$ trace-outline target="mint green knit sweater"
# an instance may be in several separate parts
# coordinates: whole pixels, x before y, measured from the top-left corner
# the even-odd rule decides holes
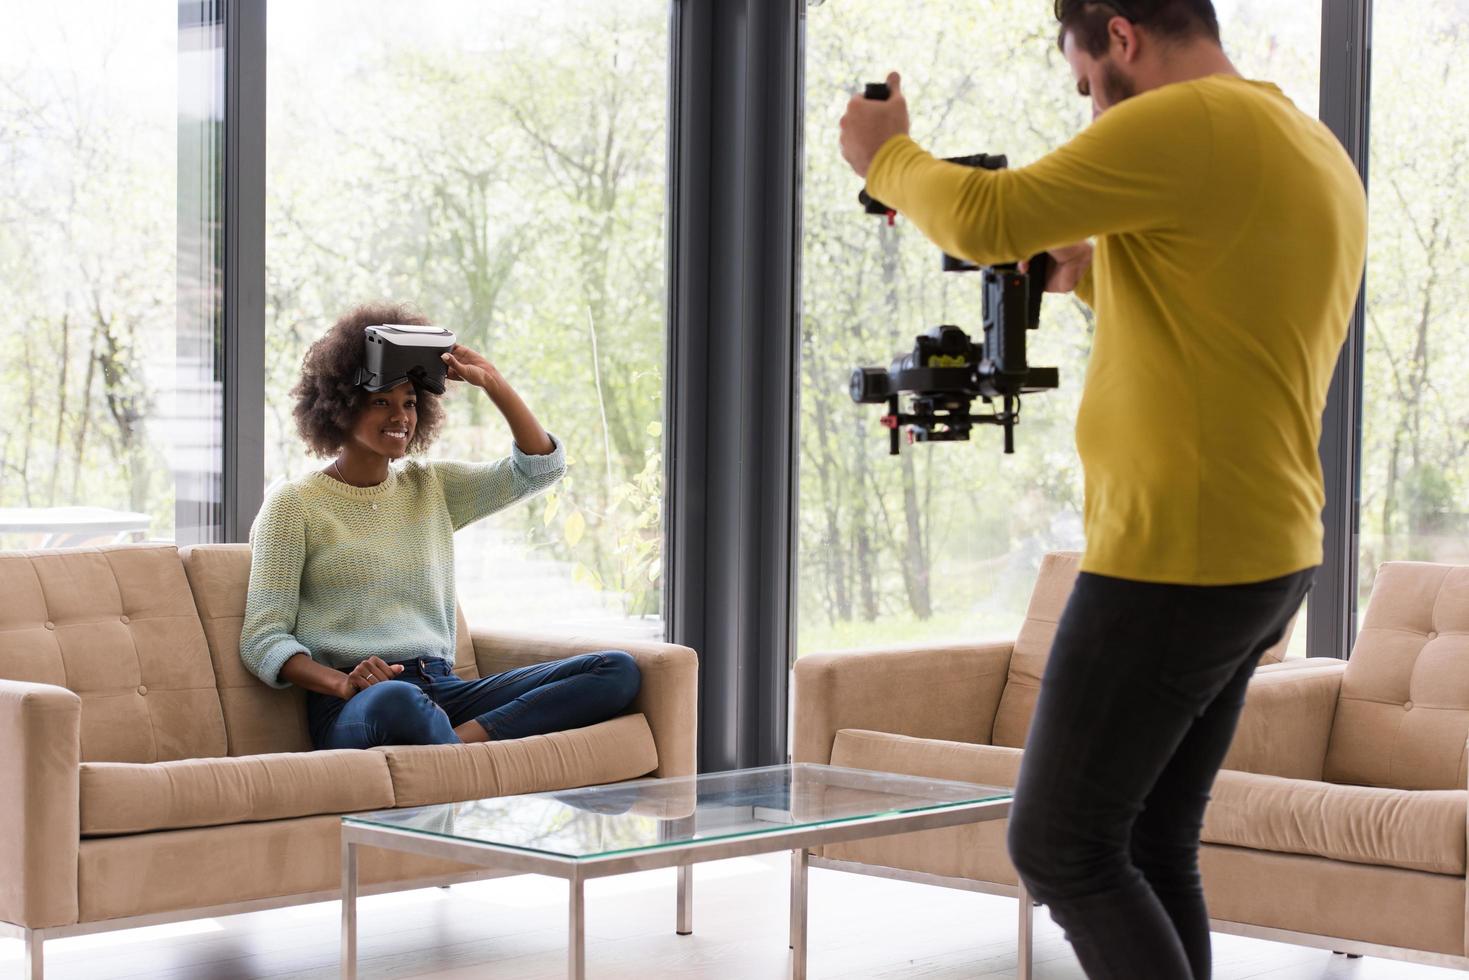
[[[251,530],[252,563],[239,653],[247,668],[274,688],[290,686],[278,678],[282,665],[297,653],[306,653],[319,663],[346,670],[373,654],[389,661],[432,656],[453,662],[456,637],[453,531],[553,486],[565,472],[564,449],[553,437],[556,449],[546,456],[529,456],[514,446],[511,456],[489,463],[409,459],[390,467],[386,481],[373,487],[355,488],[318,471],[282,485],[266,500]]]

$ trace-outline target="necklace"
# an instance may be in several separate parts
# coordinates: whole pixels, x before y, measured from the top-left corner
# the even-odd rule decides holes
[[[339,458],[334,460],[330,469],[335,472],[337,479],[350,486],[357,486],[349,483],[342,474],[339,464]],[[376,512],[379,508],[378,501],[370,501],[370,509]]]

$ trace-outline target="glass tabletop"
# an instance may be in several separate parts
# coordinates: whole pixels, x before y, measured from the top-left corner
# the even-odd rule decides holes
[[[411,832],[578,860],[897,815],[937,811],[1011,799],[1012,790],[927,778],[809,764],[795,764],[673,778],[644,780],[552,792],[351,815],[343,818],[345,824]]]

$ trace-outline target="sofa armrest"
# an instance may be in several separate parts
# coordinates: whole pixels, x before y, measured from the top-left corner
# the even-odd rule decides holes
[[[1239,725],[1222,768],[1295,779],[1321,780],[1346,663],[1338,660],[1335,664],[1314,663],[1308,668],[1257,674],[1250,683]]]
[[[950,741],[989,744],[997,708],[1008,676],[1013,641],[978,645],[959,645],[816,654],[798,659],[794,671],[795,737],[792,744],[793,761],[828,764],[837,731],[858,729]]]
[[[59,686],[0,679],[0,920],[34,929],[77,923],[79,914],[77,884],[80,831],[79,789],[81,700],[74,692]]]
[[[475,630],[470,633],[480,676],[486,676],[519,667],[594,652],[609,650],[624,650],[636,660],[641,674],[641,687],[628,713],[643,713],[653,734],[659,764],[653,775],[660,777],[692,775],[696,770],[698,683],[698,659],[693,649],[679,645],[649,641],[603,640],[578,636],[560,637],[541,634]]]

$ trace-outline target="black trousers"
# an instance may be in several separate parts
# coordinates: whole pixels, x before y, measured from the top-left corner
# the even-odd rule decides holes
[[[1257,659],[1280,638],[1315,579],[1315,568],[1274,580],[1241,586],[1205,587],[1149,584],[1081,573],[1059,624],[1025,750],[1009,826],[1009,847],[1015,866],[1036,900],[1048,905],[1092,980],[1206,980],[1212,971],[1208,917],[1198,869],[1199,836],[1209,792],[1230,745]]]

